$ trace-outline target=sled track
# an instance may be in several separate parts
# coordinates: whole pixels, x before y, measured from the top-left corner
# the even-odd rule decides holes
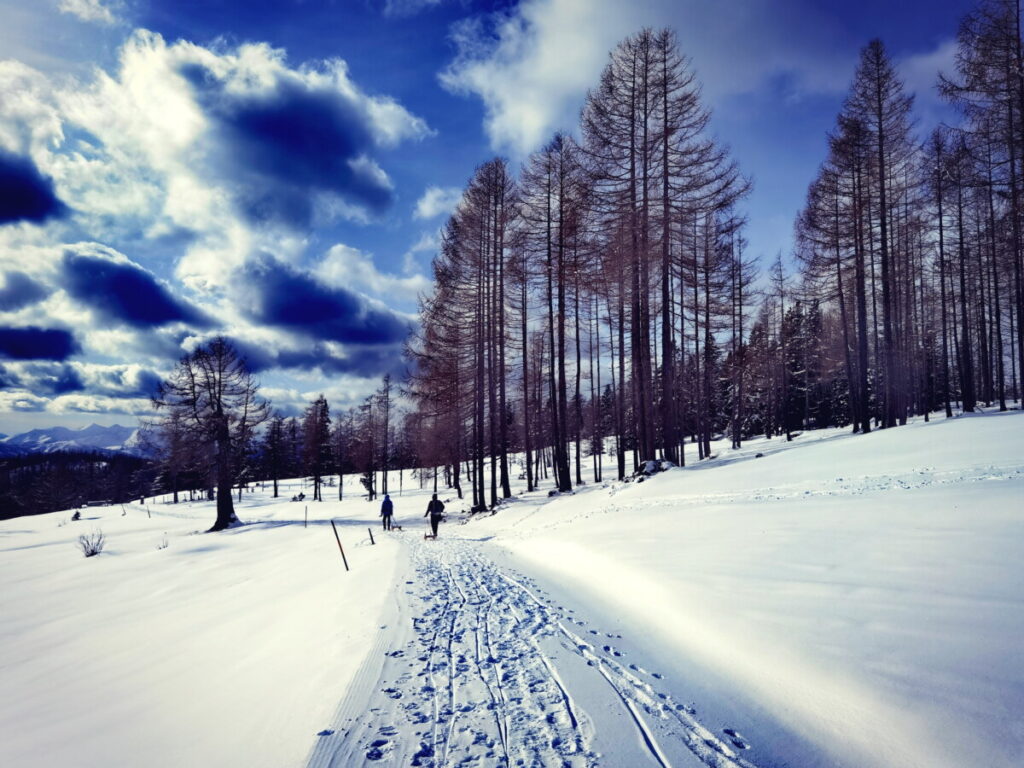
[[[396,765],[438,768],[481,766],[559,766],[573,768],[602,765],[602,755],[595,749],[595,728],[585,709],[587,687],[609,685],[626,721],[632,723],[649,765],[669,768],[673,749],[678,755],[680,745],[709,768],[755,768],[739,754],[749,746],[734,732],[721,739],[697,721],[693,707],[676,702],[670,694],[656,690],[641,668],[623,666],[611,645],[597,645],[605,635],[589,629],[590,638],[581,637],[583,623],[547,601],[526,578],[502,571],[467,541],[441,540],[411,545],[415,574],[405,587],[412,615],[412,634],[403,647],[388,650],[380,680],[363,715],[348,723],[329,765]],[[571,684],[582,675],[589,676],[582,698],[574,697]],[[568,661],[574,664],[576,677],[563,678],[558,669]]]

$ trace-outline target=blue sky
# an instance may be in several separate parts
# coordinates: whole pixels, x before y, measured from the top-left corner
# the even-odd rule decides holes
[[[971,5],[967,0],[847,3],[800,0],[530,0],[481,3],[459,0],[0,0],[0,311],[0,433],[56,424],[131,423],[148,410],[148,395],[177,358],[214,334],[226,334],[244,350],[276,405],[292,413],[321,391],[335,407],[349,406],[371,392],[382,373],[401,371],[401,338],[415,321],[416,295],[429,288],[429,268],[438,229],[474,168],[499,153],[517,163],[559,129],[573,130],[587,88],[594,84],[615,42],[645,25],[674,27],[702,82],[714,129],[756,184],[747,206],[751,252],[769,257],[790,249],[792,222],[823,154],[862,44],[882,37],[913,92],[921,130],[952,116],[934,94],[936,72],[952,68],[956,27]]]

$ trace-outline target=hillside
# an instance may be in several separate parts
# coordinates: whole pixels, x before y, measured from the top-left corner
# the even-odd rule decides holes
[[[0,438],[0,456],[7,456],[74,451],[96,451],[138,453],[135,439],[138,428],[116,425],[106,426],[92,424],[78,429],[57,426],[43,429],[34,429],[26,432]]]
[[[246,494],[238,512],[246,525],[221,534],[200,534],[215,516],[208,502],[90,509],[82,522],[60,513],[0,522],[0,615],[0,763],[5,765],[158,766],[238,764],[261,766],[498,762],[503,755],[543,764],[893,767],[1015,766],[1024,743],[1019,710],[1024,682],[1021,542],[1024,538],[1024,413],[1012,412],[942,420],[857,437],[835,430],[803,434],[793,443],[758,440],[735,452],[716,445],[717,459],[634,483],[586,487],[572,496],[547,498],[547,489],[516,498],[491,516],[466,521],[453,501],[436,543],[421,538],[427,494],[405,473],[403,493],[393,495],[402,532],[381,533],[376,507],[356,498],[355,478],[345,483],[347,500],[311,504],[286,501],[303,486],[296,480],[274,501],[266,489]],[[99,528],[108,536],[106,551],[88,560],[74,546],[78,535]],[[330,524],[335,518],[351,571],[345,572]]]

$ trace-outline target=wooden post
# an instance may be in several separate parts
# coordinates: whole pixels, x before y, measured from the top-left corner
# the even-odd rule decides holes
[[[346,571],[350,571],[347,562],[340,539],[335,524],[333,520],[331,520],[332,527],[338,544]]]
[[[368,527],[368,531],[371,543],[371,545],[375,545],[374,537],[373,537],[371,528]]]
[[[305,506],[304,515],[304,528],[308,528],[308,505]]]
[[[147,517],[151,519],[150,509],[149,509],[148,505],[146,505]]]

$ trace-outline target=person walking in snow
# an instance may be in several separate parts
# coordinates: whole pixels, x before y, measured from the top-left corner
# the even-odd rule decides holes
[[[428,503],[427,510],[424,516],[430,515],[430,523],[433,535],[436,539],[439,522],[443,519],[444,503],[440,501],[435,492],[432,496],[432,500]]]
[[[382,503],[380,515],[383,517],[383,527],[385,531],[391,530],[392,526],[391,521],[393,513],[393,503],[390,499],[390,495],[386,494]]]

